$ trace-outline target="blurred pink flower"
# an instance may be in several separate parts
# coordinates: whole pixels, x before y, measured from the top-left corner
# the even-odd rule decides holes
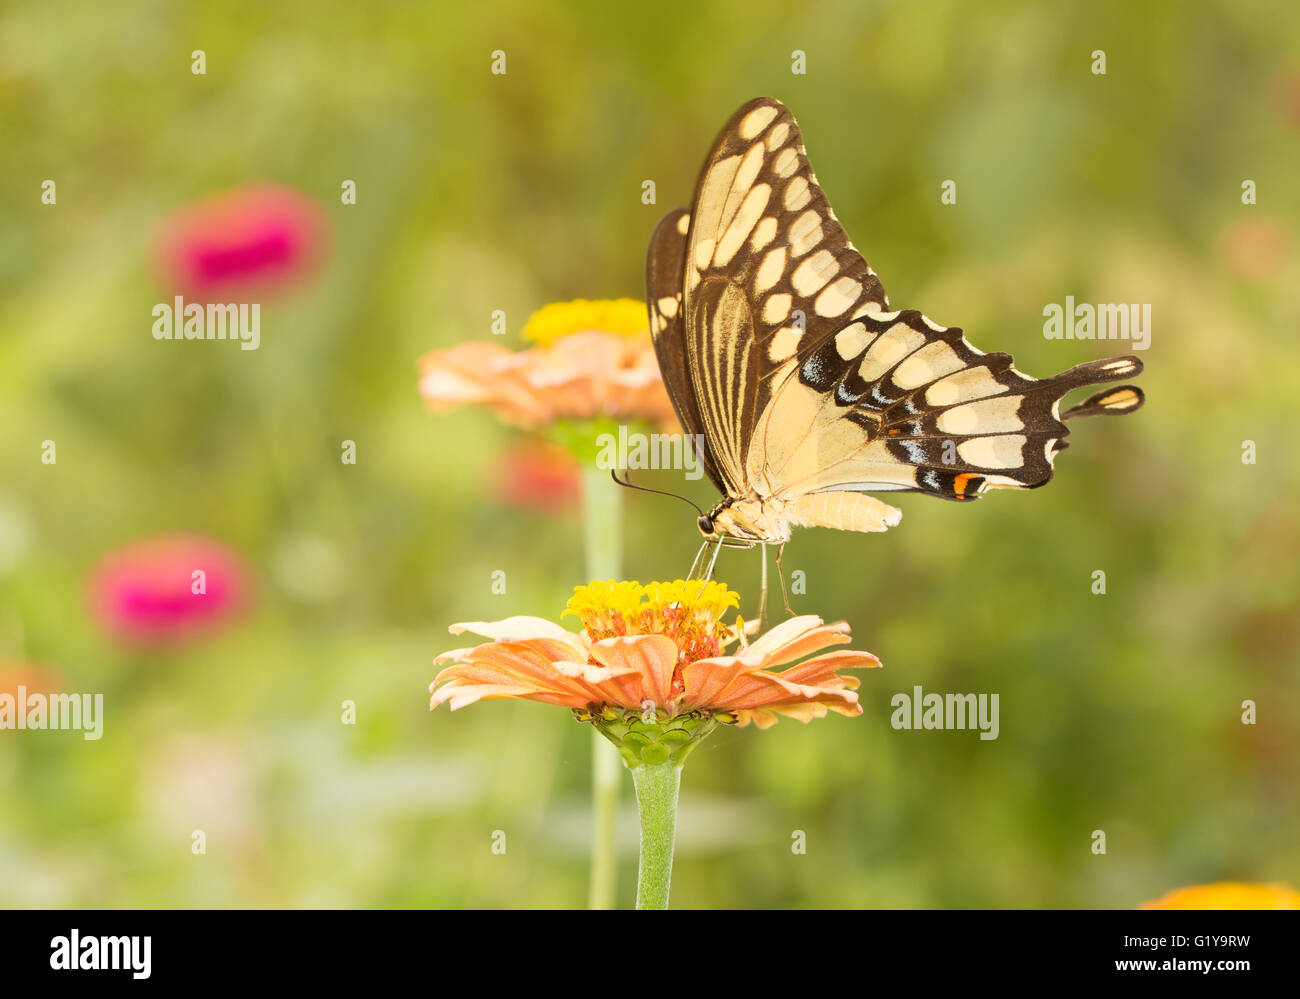
[[[279,290],[312,270],[322,255],[327,235],[327,219],[320,205],[295,189],[277,186],[253,186],[219,194],[178,209],[163,223],[158,242],[158,263],[168,289],[195,300],[216,301],[233,293],[262,292]]]
[[[544,440],[530,440],[512,448],[500,457],[496,477],[498,502],[508,507],[546,512],[554,512],[577,508],[581,497],[580,466],[569,451],[557,444]]]
[[[89,575],[88,595],[92,613],[102,627],[116,639],[131,645],[162,645],[180,642],[212,629],[236,616],[248,603],[251,575],[239,554],[211,539],[186,534],[154,537],[122,547],[104,557]]]

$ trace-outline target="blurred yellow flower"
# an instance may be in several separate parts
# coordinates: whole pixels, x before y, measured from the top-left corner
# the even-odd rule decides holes
[[[595,330],[631,337],[649,333],[647,309],[643,301],[626,298],[607,300],[593,300],[579,299],[548,304],[531,315],[522,331],[523,338],[548,347],[558,339],[576,333]]]
[[[1208,885],[1189,886],[1169,892],[1159,899],[1141,904],[1140,909],[1189,910],[1289,910],[1300,909],[1300,894],[1285,884],[1260,884],[1229,882],[1220,882]]]

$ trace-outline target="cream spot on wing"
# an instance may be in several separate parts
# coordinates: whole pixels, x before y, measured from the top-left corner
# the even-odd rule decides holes
[[[769,296],[763,307],[763,318],[765,322],[774,325],[784,320],[789,316],[792,303],[792,296],[785,293]]]
[[[694,262],[696,267],[702,270],[708,267],[714,251],[715,241],[712,237],[700,239],[695,248]]]
[[[958,445],[958,455],[967,464],[983,468],[1016,468],[1022,465],[1022,450],[1028,440],[1025,435],[1005,435],[1007,436],[981,437],[966,441]]]
[[[659,299],[657,304],[660,312],[668,318],[672,318],[676,315],[678,307],[678,300],[673,296],[667,296]]]
[[[860,355],[872,339],[872,335],[867,331],[865,325],[861,323],[854,323],[837,333],[835,339],[835,347],[842,360],[848,361]]]
[[[778,224],[776,218],[770,216],[761,220],[755,229],[751,241],[751,249],[755,251],[761,250],[775,238],[778,230]]]
[[[683,214],[678,220],[676,226],[678,232],[682,235],[686,235],[688,231],[690,223],[690,214]]]
[[[767,147],[769,151],[774,151],[784,143],[790,132],[790,127],[788,122],[782,122],[774,127],[769,134],[767,140]]]
[[[928,316],[922,315],[922,319],[929,328],[937,332],[943,332],[946,328],[938,324],[929,318]]]
[[[811,199],[811,195],[807,179],[800,176],[791,180],[785,189],[783,197],[785,208],[791,211],[798,211],[805,207]]]
[[[787,360],[796,354],[802,333],[798,330],[788,327],[784,327],[776,332],[769,343],[769,356],[772,362],[779,363]]]
[[[795,150],[791,147],[782,150],[775,158],[772,164],[772,170],[778,177],[787,178],[794,173],[798,165],[799,157]]]
[[[737,212],[735,218],[718,244],[714,259],[715,266],[725,266],[731,259],[749,234],[760,217],[767,204],[771,190],[768,184],[759,184],[754,187],[746,197]]]
[[[828,250],[821,250],[802,262],[792,275],[792,283],[797,293],[804,297],[809,297],[822,288],[830,279],[839,267],[835,258]]]
[[[819,214],[814,210],[809,210],[798,217],[789,229],[788,237],[792,256],[797,257],[807,253],[822,240],[824,235]]]
[[[854,304],[861,290],[861,284],[853,278],[845,276],[836,280],[819,295],[814,304],[816,314],[825,318],[833,318],[842,314]]]
[[[777,115],[777,108],[770,106],[763,106],[753,110],[745,116],[740,125],[740,133],[742,138],[746,140],[752,140],[766,128]]]
[[[693,211],[692,227],[695,232],[700,233],[714,234],[723,227],[722,210],[741,162],[741,155],[733,155],[717,162],[707,173],[701,186]]]
[[[940,414],[936,425],[941,432],[963,435],[974,434],[992,434],[1023,430],[1025,425],[1018,415],[1021,395],[994,397],[957,406]]]
[[[755,292],[760,293],[766,292],[777,283],[784,271],[786,260],[786,249],[782,247],[777,247],[768,252],[764,258],[757,272],[755,279]]]
[[[864,357],[859,367],[859,375],[868,382],[877,380],[892,368],[903,358],[914,352],[925,343],[924,335],[903,324],[897,324],[884,332],[874,341]]]
[[[944,406],[959,402],[970,401],[1009,392],[1008,387],[997,382],[986,367],[972,367],[948,376],[936,382],[928,388],[925,394],[926,403],[933,406]]]
[[[927,345],[903,362],[893,374],[893,381],[900,389],[912,389],[963,369],[963,364],[958,356],[946,342],[935,342]]]
[[[764,147],[760,144],[751,148],[742,161],[733,179],[718,222],[719,227],[729,226],[739,210],[762,166],[765,154]]]

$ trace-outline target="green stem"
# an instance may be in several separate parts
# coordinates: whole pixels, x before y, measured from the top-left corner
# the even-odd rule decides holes
[[[614,908],[616,864],[615,843],[615,818],[617,813],[622,762],[617,748],[597,731],[592,731],[593,768],[592,781],[594,824],[589,887],[589,908],[602,910]],[[583,477],[585,567],[587,580],[614,580],[620,578],[622,557],[621,506],[621,489],[612,479],[608,471],[591,465],[584,468]]]
[[[640,855],[636,909],[667,909],[671,878],[681,765],[669,762],[661,764],[645,764],[632,770],[640,818]]]

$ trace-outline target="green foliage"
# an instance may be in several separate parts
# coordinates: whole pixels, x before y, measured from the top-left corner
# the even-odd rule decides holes
[[[632,15],[616,4],[81,3],[9,6],[0,16],[0,123],[6,167],[0,193],[0,658],[51,664],[73,689],[105,692],[105,738],[0,733],[0,904],[31,906],[580,906],[584,902],[590,731],[559,709],[498,701],[429,716],[425,691],[451,622],[559,612],[582,571],[579,517],[507,511],[493,499],[497,455],[515,436],[483,413],[427,414],[415,389],[422,352],[489,334],[490,312],[504,308],[513,330],[547,300],[641,294],[645,241],[661,213],[686,201],[712,135],[740,102],[764,92],[785,100],[799,118],[821,183],[898,306],[916,307],[1041,376],[1118,345],[1043,339],[1041,308],[1052,301],[1151,302],[1154,319],[1140,414],[1077,426],[1051,486],[962,505],[905,497],[903,524],[883,536],[798,533],[783,563],[807,575],[796,609],[845,620],[886,668],[862,676],[863,717],[714,732],[685,767],[673,902],[682,906],[1132,906],[1178,885],[1222,878],[1300,882],[1297,448],[1300,106],[1296,8],[1255,4],[825,4],[661,3]],[[290,184],[321,201],[334,229],[325,271],[295,295],[263,307],[261,350],[152,340],[149,308],[168,296],[151,271],[152,234],[168,211],[214,191],[263,180]],[[148,656],[117,649],[88,621],[81,589],[94,560],[125,541],[169,529],[208,533],[244,552],[259,574],[256,614],[216,639]],[[631,494],[626,542],[629,578],[683,576],[699,543],[690,512],[667,499]],[[1001,695],[1001,736],[891,730],[890,697],[914,687]],[[718,573],[757,607],[757,555],[723,552]],[[628,782],[621,897],[631,904],[636,825]],[[656,472],[643,480],[712,503],[707,485]],[[57,206],[39,203],[43,179],[58,181]],[[492,49],[508,52],[506,76],[488,72]],[[357,464],[339,463],[340,441],[357,441]],[[659,205],[641,204],[642,180],[656,180]],[[342,180],[357,181],[357,205],[339,203]],[[1258,205],[1241,204],[1242,180],[1258,183]],[[194,48],[207,52],[207,75],[189,73]],[[957,180],[957,204],[939,203],[943,180]],[[807,75],[790,74],[793,49],[806,51]],[[58,464],[39,461],[45,439],[58,441]],[[1107,50],[1107,75],[1089,71],[1096,48]],[[1240,723],[1245,699],[1258,704],[1258,724]],[[207,854],[191,853],[192,830],[206,831]],[[1242,441],[1257,442],[1257,464],[1241,463]],[[1107,832],[1106,856],[1090,852],[1095,829]]]

